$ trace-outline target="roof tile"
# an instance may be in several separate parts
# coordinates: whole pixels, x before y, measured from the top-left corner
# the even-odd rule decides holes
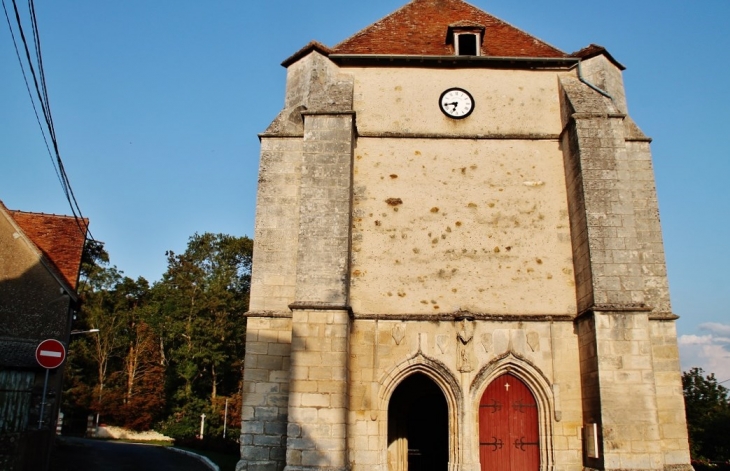
[[[74,217],[40,213],[35,213],[12,210],[7,211],[25,234],[41,251],[57,273],[72,289],[76,290],[80,265],[89,221],[85,219],[78,219]]]
[[[465,2],[461,0],[413,0],[402,8],[369,26],[333,48],[333,53],[338,54],[416,55],[454,55],[453,45],[447,43],[447,33],[450,25],[459,24],[474,24],[483,25],[486,29],[481,51],[483,56],[504,57],[566,57],[564,52]]]

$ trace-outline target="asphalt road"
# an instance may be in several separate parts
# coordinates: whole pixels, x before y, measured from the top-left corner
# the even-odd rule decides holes
[[[212,471],[197,459],[165,449],[165,447],[147,445],[64,437],[57,444],[51,459],[50,471]]]

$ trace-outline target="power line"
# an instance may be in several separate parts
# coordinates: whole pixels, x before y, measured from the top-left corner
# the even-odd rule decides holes
[[[30,89],[23,64],[4,0],[2,0],[3,7],[25,82],[45,144],[65,196],[77,225],[82,233],[93,241],[94,239],[87,225],[83,221],[84,219],[61,158],[50,108],[42,59],[41,44],[34,4],[34,0],[28,0],[28,6],[33,37],[35,55],[38,74],[36,72],[30,52],[17,5],[16,0],[12,0],[17,27],[23,44],[26,57],[33,81],[39,104],[43,114],[49,136],[52,142],[55,159],[51,153],[43,126],[40,122],[32,93]]]
[[[24,80],[26,88],[28,92],[34,112],[37,121],[50,159],[59,181],[63,185],[60,174],[56,168],[54,158],[52,154],[47,140],[45,131],[40,121],[35,103],[35,100],[33,100],[32,93],[29,86],[23,63],[18,50],[17,44],[8,13],[5,5],[5,1],[2,0],[3,7],[6,19],[8,25],[15,50]]]

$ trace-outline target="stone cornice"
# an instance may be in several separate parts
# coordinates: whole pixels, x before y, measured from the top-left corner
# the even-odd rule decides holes
[[[380,132],[357,132],[357,138],[382,138],[405,139],[438,139],[461,140],[533,140],[531,141],[545,140],[556,141],[560,139],[560,134],[527,133],[523,134],[494,133],[492,134],[468,134],[460,135],[433,133]],[[266,138],[285,138],[303,139],[304,133],[276,133],[267,132],[258,134],[259,139]],[[307,115],[327,115],[350,114],[350,112],[308,112]],[[638,141],[641,139],[632,139]]]
[[[521,134],[511,133],[473,134],[469,134],[457,135],[445,133],[416,133],[394,132],[358,132],[357,138],[388,138],[411,139],[425,139],[474,140],[548,140],[557,141],[561,135],[558,134],[528,133]]]
[[[370,320],[403,321],[440,322],[444,321],[449,322],[465,320],[504,322],[571,322],[575,319],[575,315],[563,314],[565,315],[543,314],[511,314],[473,313],[465,311],[457,311],[459,312],[447,313],[426,314],[414,313],[388,314],[365,314],[353,313],[351,316],[353,320]]]
[[[258,136],[259,139],[266,138],[293,138],[302,139],[305,135],[302,133],[259,133]]]
[[[572,120],[587,119],[606,119],[610,118],[621,119],[625,119],[627,115],[624,113],[604,113],[576,112],[571,115]]]
[[[333,303],[314,301],[296,301],[287,306],[292,310],[323,311],[346,311],[352,316],[352,308],[347,305],[339,303]]]
[[[291,318],[293,314],[289,311],[281,311],[265,310],[263,311],[249,311],[244,313],[244,317],[273,318]]]
[[[306,110],[308,111],[302,111],[302,116],[317,116],[340,115],[352,115],[352,116],[356,115],[356,112],[352,110],[340,111],[329,111],[325,110],[321,111],[312,111]]]
[[[659,313],[651,313],[649,316],[649,320],[660,321],[674,321],[679,319],[681,317],[676,314],[669,312],[663,312]]]
[[[335,303],[313,302],[296,302],[287,306],[292,310],[326,310],[347,311],[353,320],[368,320],[434,322],[450,322],[464,320],[470,320],[500,322],[568,322],[597,313],[628,313],[632,312],[637,313],[649,312],[653,308],[640,304],[627,304],[597,305],[584,311],[578,315],[566,314],[514,314],[474,313],[466,311],[433,314],[411,313],[389,314],[369,313],[365,314],[353,312],[350,306]],[[243,317],[276,318],[292,318],[292,311],[266,310],[259,311],[247,311]],[[649,313],[649,320],[660,321],[673,321],[679,319],[679,315],[669,312]]]
[[[572,68],[579,62],[579,58],[563,57],[511,57],[477,56],[433,55],[385,54],[338,54],[334,53],[329,55],[329,59],[341,66],[354,66],[358,67],[367,66],[390,67],[414,67],[423,68],[427,67],[440,68],[497,68],[520,69],[565,70]]]
[[[576,318],[577,319],[597,314],[612,313],[642,313],[651,312],[653,308],[643,303],[613,303],[611,304],[596,304],[580,312]]]

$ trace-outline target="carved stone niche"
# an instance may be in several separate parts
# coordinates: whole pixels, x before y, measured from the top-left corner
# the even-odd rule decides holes
[[[474,320],[466,318],[458,321],[457,342],[457,369],[461,372],[470,372],[474,370],[475,359],[474,358],[473,346],[471,345],[474,334]]]
[[[391,334],[394,341],[395,341],[396,345],[400,345],[400,344],[405,336],[406,329],[405,324],[401,322],[393,326]]]

